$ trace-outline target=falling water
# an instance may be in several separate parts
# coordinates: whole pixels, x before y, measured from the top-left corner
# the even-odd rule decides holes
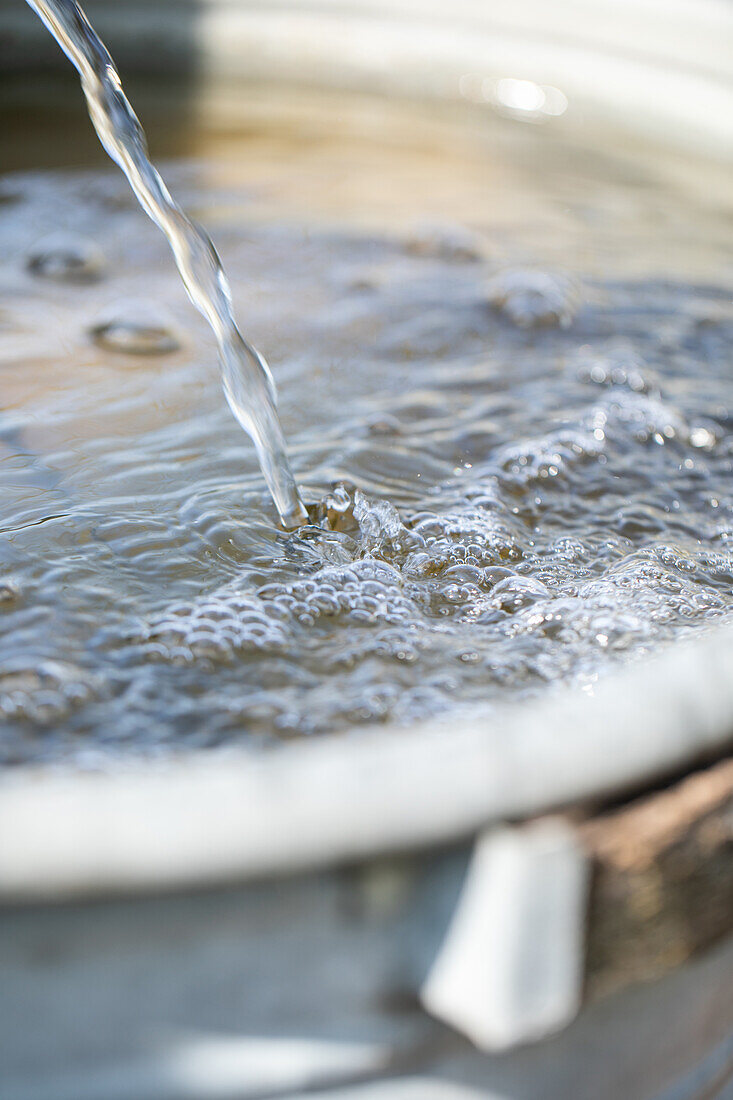
[[[28,0],[78,71],[92,121],[103,147],[125,174],[143,209],[166,235],[190,300],[209,322],[218,342],[224,391],[232,412],[254,441],[260,464],[284,526],[294,528],[308,518],[286,456],[285,443],[277,412],[275,387],[269,368],[260,353],[243,339],[233,315],[230,288],[213,243],[203,229],[190,220],[174,200],[162,179],[148,159],[145,134],[122,88],[120,78],[112,59],[75,0]]]

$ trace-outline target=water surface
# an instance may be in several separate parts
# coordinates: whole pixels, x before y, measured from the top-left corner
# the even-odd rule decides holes
[[[290,738],[385,721],[409,722],[454,708],[518,699],[570,682],[587,691],[610,662],[627,661],[729,614],[733,605],[733,548],[730,212],[715,167],[633,148],[616,135],[608,149],[572,144],[560,134],[501,121],[463,120],[360,100],[292,107],[279,98],[253,98],[248,126],[205,127],[164,173],[186,208],[213,230],[234,289],[236,310],[256,345],[267,348],[279,388],[283,425],[314,522],[296,534],[281,531],[250,445],[221,400],[215,351],[206,325],[192,316],[164,245],[113,172],[100,167],[7,174],[0,187],[0,720],[4,762],[47,761],[106,767],[129,756],[238,744],[260,748]]]

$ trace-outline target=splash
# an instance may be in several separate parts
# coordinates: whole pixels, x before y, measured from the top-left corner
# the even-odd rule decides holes
[[[277,411],[275,386],[269,368],[260,353],[242,337],[233,314],[230,289],[214,245],[202,227],[191,221],[171,196],[163,180],[149,160],[145,135],[133,110],[124,93],[115,64],[75,0],[27,0],[79,72],[91,119],[103,147],[124,173],[143,209],[167,237],[189,298],[211,326],[218,344],[225,396],[234,416],[253,440],[263,473],[284,526],[294,528],[308,519],[287,458],[284,438]]]

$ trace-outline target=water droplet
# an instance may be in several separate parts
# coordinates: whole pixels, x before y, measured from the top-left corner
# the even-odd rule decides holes
[[[95,242],[85,237],[59,232],[39,241],[27,256],[27,268],[33,275],[56,281],[83,284],[98,281],[104,273],[105,261],[102,251]]]
[[[366,425],[369,434],[375,436],[388,436],[402,433],[402,424],[396,417],[388,413],[375,414],[367,420]]]
[[[0,583],[0,610],[4,610],[17,601],[19,597],[19,591],[16,585],[11,582],[3,579]]]
[[[119,305],[89,330],[94,342],[104,349],[131,355],[152,356],[168,354],[179,350],[181,345],[174,328],[163,311],[146,302],[128,302]]]
[[[581,348],[577,358],[577,376],[579,380],[600,386],[625,388],[633,392],[659,397],[660,393],[660,383],[656,374],[650,369],[637,351],[625,342],[614,342],[598,350],[587,347]]]
[[[411,255],[459,262],[474,262],[482,259],[483,251],[481,241],[470,229],[457,224],[451,225],[423,225],[416,228],[405,243],[405,250]]]
[[[579,289],[575,281],[561,274],[531,269],[515,269],[499,273],[488,283],[487,294],[489,303],[504,313],[513,323],[522,328],[541,326],[554,326],[567,327],[571,324],[578,309],[580,298]]]

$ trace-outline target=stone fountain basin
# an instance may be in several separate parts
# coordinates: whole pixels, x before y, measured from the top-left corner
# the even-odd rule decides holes
[[[733,779],[725,758],[733,741],[733,629],[725,627],[601,678],[592,696],[565,690],[544,701],[406,729],[383,728],[282,747],[269,755],[195,755],[166,764],[130,765],[116,774],[76,774],[20,768],[0,780],[0,964],[5,995],[0,1018],[0,1052],[8,1098],[244,1097],[318,1095],[348,1098],[615,1097],[706,1097],[732,1068],[733,870],[730,843]],[[383,91],[387,95],[461,99],[471,72],[492,79],[507,72],[566,89],[583,109],[568,126],[601,117],[700,152],[731,153],[730,7],[724,2],[678,3],[660,19],[658,3],[479,4],[347,3],[270,4],[157,0],[147,4],[89,3],[88,12],[123,67],[187,64],[195,98],[246,77]],[[59,63],[18,0],[0,1],[0,58],[18,68]]]

